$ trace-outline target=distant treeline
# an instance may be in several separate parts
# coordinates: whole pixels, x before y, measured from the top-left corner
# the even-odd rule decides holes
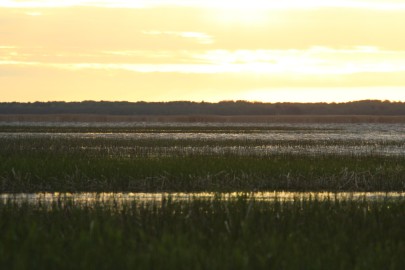
[[[224,101],[216,103],[180,101],[170,102],[115,102],[101,101],[65,102],[44,102],[22,103],[15,102],[7,103],[0,103],[0,114],[85,114],[108,115],[405,115],[405,103],[374,100],[364,100],[344,103],[269,103],[238,101]]]

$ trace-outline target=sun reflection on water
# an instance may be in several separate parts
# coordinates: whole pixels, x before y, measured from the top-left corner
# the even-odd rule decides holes
[[[334,201],[339,200],[356,200],[377,201],[401,199],[405,199],[405,192],[299,192],[273,191],[271,192],[243,192],[221,193],[208,192],[186,193],[151,193],[115,192],[103,192],[99,193],[93,192],[65,193],[55,192],[51,193],[28,193],[6,194],[0,194],[0,200],[4,203],[10,202],[34,204],[47,204],[72,202],[78,205],[94,205],[98,203],[123,205],[127,203],[159,203],[165,200],[179,201],[204,200],[234,200],[243,199],[259,201],[278,202],[289,202],[303,200]]]

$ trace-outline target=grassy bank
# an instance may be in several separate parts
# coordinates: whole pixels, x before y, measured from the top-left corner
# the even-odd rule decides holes
[[[196,199],[186,202],[178,202],[167,199],[160,203],[132,203],[120,208],[116,204],[80,206],[68,203],[55,203],[50,209],[45,206],[0,202],[0,228],[2,232],[0,244],[0,269],[191,269],[326,269],[401,269],[405,263],[404,256],[405,251],[404,214],[405,204],[404,200],[376,202],[356,201],[320,201],[316,199],[290,202],[261,202],[241,198],[229,201],[216,200],[210,201]]]

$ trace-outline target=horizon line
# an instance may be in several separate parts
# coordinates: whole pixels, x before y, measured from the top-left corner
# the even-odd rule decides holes
[[[150,101],[140,100],[136,101],[122,100],[95,100],[87,100],[73,101],[56,100],[40,101],[41,100],[33,101],[0,101],[0,104],[5,104],[18,103],[22,104],[43,103],[83,103],[88,102],[103,103],[101,102],[110,103],[200,103],[198,104],[207,103],[213,104],[226,103],[239,103],[249,103],[256,104],[254,103],[269,104],[341,104],[361,102],[365,102],[400,103],[405,103],[405,101],[398,100],[380,99],[360,99],[356,100],[331,102],[323,101],[306,102],[288,101],[279,101],[275,102],[250,100],[244,100],[240,99],[234,100],[207,101],[203,100],[199,101],[191,100],[181,100],[159,101]]]

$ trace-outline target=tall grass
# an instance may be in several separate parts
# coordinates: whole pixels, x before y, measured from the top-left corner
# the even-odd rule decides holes
[[[405,202],[403,198],[377,201],[310,198],[297,199],[293,201],[260,201],[241,196],[235,199],[224,200],[218,195],[214,200],[205,200],[201,198],[179,201],[168,197],[159,202],[128,201],[123,204],[117,201],[78,204],[63,198],[50,204],[9,201],[0,201],[0,269],[254,269],[402,269],[405,264]],[[232,139],[234,133],[259,133],[265,131],[253,126],[249,129],[241,127],[214,127],[209,130],[205,127],[165,128],[106,129],[59,127],[0,127],[0,133],[5,131],[0,138],[0,192],[127,191],[157,192],[164,191],[188,192],[197,191],[256,191],[279,190],[310,191],[405,191],[405,157],[402,152],[404,140],[348,140],[344,139],[288,140]],[[101,132],[124,132],[149,133],[136,138],[127,137],[71,136],[50,134],[29,137],[24,132],[38,132]],[[197,135],[188,139],[173,136],[149,136],[160,131],[191,133]],[[383,155],[370,151],[360,155],[355,149],[395,149],[394,154]],[[226,134],[221,138],[201,139],[203,132]],[[354,152],[330,153],[324,150],[329,147],[339,149],[346,148]],[[314,154],[305,154],[301,149],[320,149]],[[274,152],[260,152],[267,147],[280,149]],[[300,132],[300,130],[285,128],[282,132]],[[281,149],[298,149],[289,152]]]
[[[111,204],[106,205],[100,204],[79,207],[72,203],[54,203],[51,209],[42,205],[17,204],[0,202],[0,269],[203,269],[390,269],[402,269],[405,262],[405,233],[403,225],[405,221],[405,201],[368,202],[364,201],[321,201],[316,199],[288,202],[260,202],[241,197],[230,201],[209,201],[196,199],[184,202],[173,201],[169,198],[158,203],[141,203],[135,201],[120,208]]]
[[[269,157],[229,156],[206,156],[127,158],[100,156],[91,157],[75,152],[63,155],[57,155],[40,153],[23,156],[0,157],[0,180],[2,192],[68,191],[143,191],[147,192],[168,191],[244,191],[287,190],[318,191],[322,190],[337,191],[400,191],[405,189],[405,158],[359,157],[343,157],[327,156],[321,157],[293,156],[289,155]]]
[[[245,191],[288,190],[319,191],[323,190],[336,191],[403,191],[405,187],[405,157],[401,156],[358,155],[354,153],[347,155],[322,154],[322,148],[328,145],[345,145],[345,141],[340,142],[314,141],[301,142],[293,141],[265,142],[261,141],[203,140],[151,139],[130,140],[89,138],[27,138],[12,137],[0,139],[0,192],[78,191],[141,191],[148,192],[171,191],[183,192],[200,191]],[[251,149],[263,144],[284,147],[319,147],[321,151],[315,155],[292,154],[287,152],[259,155]],[[388,142],[389,146],[400,147],[401,142]],[[346,142],[355,146],[362,142]]]

